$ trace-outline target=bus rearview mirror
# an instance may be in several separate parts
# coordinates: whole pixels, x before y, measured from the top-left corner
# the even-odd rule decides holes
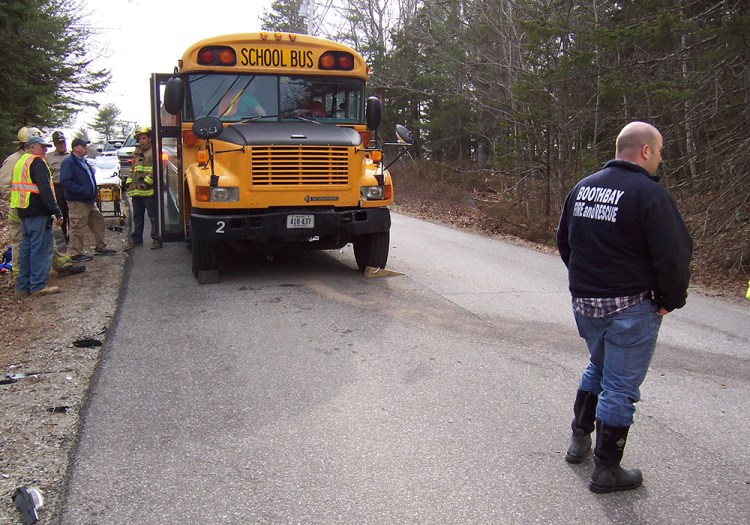
[[[408,145],[412,145],[416,142],[411,132],[403,125],[397,124],[396,127],[396,131],[399,142]]]
[[[201,118],[195,121],[192,127],[192,131],[199,139],[208,140],[217,137],[222,133],[223,129],[222,123],[218,118],[209,116]]]
[[[382,105],[380,99],[374,96],[367,98],[366,105],[366,117],[367,127],[371,130],[376,131],[380,126],[382,114]]]
[[[182,109],[185,89],[183,80],[178,77],[172,77],[166,82],[163,105],[168,114],[175,115],[179,114]]]

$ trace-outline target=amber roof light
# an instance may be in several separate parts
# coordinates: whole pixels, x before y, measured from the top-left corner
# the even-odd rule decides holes
[[[198,53],[198,65],[232,66],[236,65],[236,54],[234,49],[228,46],[206,46],[208,47],[201,48]]]
[[[349,71],[354,69],[354,58],[352,54],[347,52],[333,51],[327,51],[320,56],[319,61],[319,69],[326,70],[340,70]]]

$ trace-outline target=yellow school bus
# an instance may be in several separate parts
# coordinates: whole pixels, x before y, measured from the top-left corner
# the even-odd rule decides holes
[[[284,33],[264,32],[221,36],[200,41],[187,49],[171,75],[152,75],[152,123],[160,159],[157,163],[160,224],[163,240],[185,237],[192,251],[192,271],[201,283],[218,280],[216,249],[219,243],[268,248],[288,247],[336,249],[352,242],[357,268],[386,267],[389,247],[390,213],[394,195],[391,175],[383,164],[383,152],[377,136],[382,104],[376,97],[366,98],[367,65],[358,53],[346,46],[320,38]],[[406,128],[396,126],[402,145],[414,142]]]

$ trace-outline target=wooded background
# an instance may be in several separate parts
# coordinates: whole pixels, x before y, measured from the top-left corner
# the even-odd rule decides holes
[[[409,196],[437,212],[454,208],[460,213],[478,213],[485,228],[551,244],[563,198],[576,181],[594,171],[614,155],[614,138],[625,123],[640,119],[658,126],[665,139],[661,177],[676,199],[696,242],[693,272],[695,281],[733,283],[742,288],[750,273],[750,213],[748,149],[750,133],[750,0],[719,1],[691,0],[320,0],[310,3],[312,33],[353,45],[373,68],[369,89],[385,101],[385,120],[380,132],[390,140],[394,123],[406,124],[419,139],[410,159],[395,166],[397,203]],[[84,26],[80,0],[0,0],[0,39],[4,52],[0,57],[0,143],[9,154],[20,122],[50,129],[66,123],[90,94],[105,90],[110,72],[92,67],[93,55],[85,44],[93,28]],[[307,33],[309,21],[299,13],[305,0],[276,0],[264,14],[264,29]]]
[[[372,67],[371,89],[386,100],[386,131],[395,123],[405,124],[418,135],[417,163],[402,165],[411,181],[415,173],[434,197],[434,186],[461,188],[473,193],[484,214],[499,221],[499,230],[547,243],[552,241],[563,199],[573,184],[614,156],[614,139],[627,122],[640,119],[658,126],[665,140],[661,178],[675,197],[697,244],[693,272],[698,281],[724,280],[742,286],[750,273],[750,206],[748,169],[750,124],[750,0],[723,1],[687,0],[576,1],[564,0],[347,0],[337,9],[341,24],[319,26],[324,36],[350,43],[365,56]],[[267,19],[267,29],[279,29],[285,18]],[[274,7],[296,2],[275,2]]]
[[[96,30],[82,21],[86,14],[85,5],[79,0],[0,0],[0,80],[0,153],[8,154],[16,149],[17,132],[21,126],[34,126],[42,129],[60,127],[68,123],[75,114],[85,106],[94,106],[88,95],[104,91],[109,82],[110,72],[92,66],[100,50],[92,49],[91,38]]]

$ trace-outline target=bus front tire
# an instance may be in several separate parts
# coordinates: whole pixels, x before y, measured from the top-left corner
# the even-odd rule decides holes
[[[365,235],[354,240],[353,243],[355,258],[359,270],[364,272],[366,267],[384,268],[387,262],[389,249],[389,242],[390,236],[388,231]]]
[[[215,244],[198,238],[194,233],[191,237],[190,244],[192,259],[192,271],[195,277],[202,281],[201,276],[203,272],[212,271],[217,271]]]

